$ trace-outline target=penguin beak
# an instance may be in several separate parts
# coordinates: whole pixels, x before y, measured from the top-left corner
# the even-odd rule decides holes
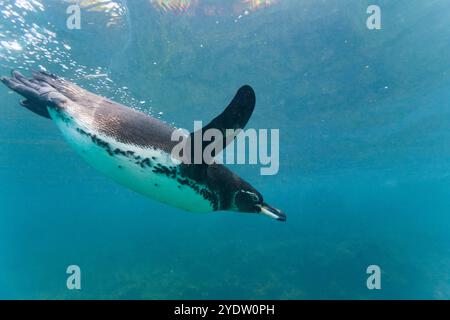
[[[265,203],[260,204],[256,205],[260,210],[260,214],[261,213],[279,221],[286,221],[286,216],[282,211],[272,207],[269,205]]]

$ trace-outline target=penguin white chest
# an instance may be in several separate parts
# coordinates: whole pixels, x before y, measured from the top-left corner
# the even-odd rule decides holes
[[[96,169],[120,184],[149,197],[156,200],[178,208],[193,212],[207,212],[214,211],[214,195],[207,187],[181,175],[179,166],[180,162],[162,150],[154,148],[144,148],[140,146],[124,144],[111,137],[103,135],[74,121],[62,117],[50,108],[49,113],[67,141],[76,152]]]

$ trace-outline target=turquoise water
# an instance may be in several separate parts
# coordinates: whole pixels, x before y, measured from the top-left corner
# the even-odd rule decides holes
[[[14,68],[24,71],[44,68],[74,81],[88,89],[190,130],[194,120],[208,121],[222,111],[241,84],[253,85],[257,96],[257,107],[247,127],[280,129],[280,172],[274,176],[259,176],[259,166],[236,166],[232,168],[264,194],[266,201],[284,210],[289,218],[285,224],[260,216],[221,212],[205,215],[188,213],[160,204],[121,187],[92,169],[70,149],[52,123],[18,106],[19,97],[1,86],[0,147],[0,298],[14,299],[37,298],[211,299],[216,298],[256,299],[403,298],[450,299],[450,89],[450,30],[448,23],[449,1],[377,1],[382,13],[382,30],[368,30],[366,25],[368,1],[309,0],[249,1],[174,1],[163,9],[156,0],[111,1],[102,6],[95,1],[82,1],[80,30],[69,30],[66,25],[68,2],[53,0],[0,0],[0,73],[4,75]],[[73,263],[82,269],[82,290],[73,292],[66,288],[66,268]],[[366,268],[374,263],[382,269],[382,290],[368,290]]]

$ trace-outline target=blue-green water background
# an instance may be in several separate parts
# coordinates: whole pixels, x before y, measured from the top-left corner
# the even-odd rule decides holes
[[[0,87],[0,298],[185,298],[194,299],[231,298],[259,299],[350,298],[450,298],[450,30],[448,1],[375,1],[382,9],[382,31],[366,29],[368,0],[283,1],[245,13],[232,8],[231,1],[203,1],[203,5],[221,9],[210,15],[202,11],[202,4],[187,12],[162,12],[146,0],[116,1],[122,10],[112,25],[110,12],[82,10],[81,31],[66,28],[67,4],[61,1],[29,1],[31,7],[8,0],[0,0],[0,72],[6,75],[13,67],[25,71],[41,67],[69,78],[93,91],[152,114],[181,127],[192,128],[194,120],[207,121],[222,111],[240,85],[250,83],[257,93],[257,104],[249,128],[280,128],[280,170],[277,176],[260,176],[258,166],[239,166],[232,168],[262,192],[268,202],[283,209],[289,217],[285,224],[258,216],[231,213],[191,214],[162,205],[117,185],[93,170],[68,147],[53,124],[18,106],[18,96]],[[82,269],[82,291],[66,290],[66,266],[77,263]],[[366,268],[373,263],[382,268],[382,291],[369,291],[366,287]]]

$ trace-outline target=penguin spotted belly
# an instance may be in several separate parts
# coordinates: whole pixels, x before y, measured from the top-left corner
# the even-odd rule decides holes
[[[164,151],[153,148],[144,148],[119,142],[112,137],[106,136],[87,128],[59,112],[49,110],[50,116],[72,148],[86,161],[93,167],[116,182],[137,192],[161,202],[192,212],[206,213],[214,210],[213,204],[205,198],[204,194],[210,192],[206,186],[196,183],[180,174],[179,161]]]

